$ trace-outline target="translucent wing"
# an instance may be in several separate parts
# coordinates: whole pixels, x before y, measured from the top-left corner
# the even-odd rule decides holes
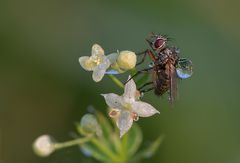
[[[176,67],[176,72],[178,77],[182,79],[185,79],[191,77],[193,73],[192,68],[193,68],[191,60],[184,58],[180,58],[178,61],[178,63]]]
[[[175,100],[176,100],[177,96],[177,82],[176,78],[177,80],[177,75],[175,67],[171,64],[169,64],[169,80],[170,78],[169,82],[171,83],[169,83],[170,87],[169,90],[170,88],[169,93],[170,93],[169,96],[169,100],[172,105]]]

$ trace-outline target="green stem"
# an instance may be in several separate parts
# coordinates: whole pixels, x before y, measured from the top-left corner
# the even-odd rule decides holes
[[[56,150],[69,147],[71,146],[78,145],[85,143],[92,139],[93,136],[87,136],[89,137],[80,138],[73,140],[61,143],[56,143],[54,146]]]
[[[121,141],[121,155],[124,162],[127,162],[128,158],[128,152],[127,154],[128,149],[127,145],[129,136],[127,133],[126,136],[125,134]]]
[[[135,75],[137,72],[136,68],[134,66],[134,68],[130,70],[131,76]]]
[[[110,74],[108,75],[110,78],[115,84],[121,88],[124,88],[124,84],[113,75]]]

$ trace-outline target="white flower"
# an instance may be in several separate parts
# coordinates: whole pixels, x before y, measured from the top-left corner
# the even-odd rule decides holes
[[[134,82],[132,78],[125,86],[124,93],[122,96],[112,93],[106,94],[102,94],[104,97],[107,104],[113,110],[108,115],[116,120],[116,124],[120,131],[120,137],[121,137],[130,129],[132,125],[134,120],[138,120],[138,117],[148,117],[160,112],[154,108],[154,107],[147,103],[140,101],[136,100],[136,96],[138,93],[135,82]]]
[[[79,62],[82,67],[86,70],[89,71],[93,71],[92,77],[95,82],[100,82],[103,77],[107,69],[108,69],[111,64],[110,60],[104,55],[104,51],[100,45],[96,44],[95,43],[92,47],[92,53],[90,57],[86,56],[83,56],[79,58]]]
[[[90,57],[88,56],[83,56],[79,58],[79,62],[82,67],[87,71],[93,71],[92,77],[95,82],[97,82],[101,81],[105,73],[106,74],[116,74],[123,73],[135,67],[136,65],[137,57],[135,53],[131,51],[126,50],[122,51],[118,51],[110,54],[106,56],[103,49],[100,45],[96,44],[95,43],[92,47],[92,53]],[[111,65],[111,70],[106,72],[106,71]]]
[[[38,156],[45,157],[49,156],[55,149],[55,144],[52,138],[48,135],[43,135],[39,137],[34,141],[33,145],[33,149],[34,151]]]

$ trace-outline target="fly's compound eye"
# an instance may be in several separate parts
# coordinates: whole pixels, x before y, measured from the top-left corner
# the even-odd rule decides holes
[[[158,38],[153,44],[155,49],[159,49],[164,47],[166,42],[166,40],[162,38]]]

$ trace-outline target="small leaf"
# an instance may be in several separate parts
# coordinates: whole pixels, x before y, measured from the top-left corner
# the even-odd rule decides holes
[[[148,158],[153,156],[162,142],[164,138],[164,136],[159,136],[158,138],[147,147],[148,148],[144,150],[143,153],[144,158]]]
[[[134,124],[132,128],[129,132],[128,135],[127,146],[126,150],[128,151],[128,155],[129,157],[133,156],[138,149],[142,142],[142,133],[140,127],[136,124]]]
[[[92,157],[99,161],[104,162],[109,162],[109,159],[102,151],[92,144],[90,143],[86,143],[82,145],[81,144],[80,148],[84,155],[90,157]]]
[[[113,129],[110,122],[107,119],[101,112],[97,111],[96,114],[97,119],[102,129],[104,137],[109,137],[113,130]]]
[[[113,133],[113,129],[111,124],[109,120],[105,119],[107,118],[101,113],[102,112],[96,111],[96,114],[95,114],[100,125],[102,130],[102,136],[97,138],[101,141],[101,142],[105,144],[105,146],[106,146],[112,150],[116,148],[114,147],[115,145],[113,141],[112,143],[111,136]]]
[[[140,162],[138,161],[144,158],[149,158],[153,156],[162,142],[164,138],[164,136],[162,135],[160,136],[146,148],[143,150],[139,152],[133,157],[131,161],[134,162]]]
[[[122,155],[123,150],[122,152],[122,146],[121,139],[119,137],[119,133],[114,132],[116,133],[112,133],[110,139],[109,139],[111,142],[114,148],[114,151],[119,154]]]
[[[83,131],[81,126],[79,122],[75,122],[74,125],[75,123],[76,129],[80,135],[84,136],[84,131]]]

